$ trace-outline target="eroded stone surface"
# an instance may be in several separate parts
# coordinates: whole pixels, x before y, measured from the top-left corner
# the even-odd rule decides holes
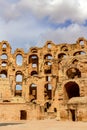
[[[56,44],[51,41],[47,41],[43,47],[42,48],[34,47],[30,48],[30,49],[26,54],[23,49],[17,48],[14,53],[11,52],[11,48],[10,44],[6,41],[4,41],[0,42],[0,120],[23,120],[36,119],[55,118],[58,120],[64,120],[83,121],[87,121],[87,102],[84,101],[83,103],[78,102],[75,98],[82,101],[82,100],[87,98],[87,40],[82,37],[77,40],[76,43],[72,44],[64,43],[60,44]]]

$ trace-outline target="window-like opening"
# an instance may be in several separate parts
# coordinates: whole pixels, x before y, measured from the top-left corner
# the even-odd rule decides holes
[[[34,47],[31,51],[33,52],[31,53],[37,53],[37,49],[35,48]]]
[[[16,84],[15,92],[15,96],[22,96],[22,85],[18,84]]]
[[[66,54],[65,53],[61,53],[59,54],[58,55],[58,59],[61,59],[66,57]]]
[[[54,112],[57,112],[57,108],[54,108]]]
[[[44,59],[49,60],[53,59],[52,58],[52,55],[50,54],[46,54],[44,57]]]
[[[84,45],[84,41],[82,39],[80,42],[80,45]]]
[[[6,62],[2,62],[2,65],[0,66],[4,67],[8,65],[7,64]]]
[[[21,54],[18,54],[16,57],[16,64],[21,66],[23,62],[23,58]]]
[[[20,120],[26,120],[27,118],[27,114],[26,110],[21,110],[20,113]]]
[[[47,43],[49,44],[47,45],[49,49],[52,47],[51,43]]]
[[[36,55],[30,55],[29,58],[29,63],[37,63],[38,61],[38,56]]]
[[[4,43],[2,47],[3,48],[7,48],[7,45]]]
[[[1,57],[2,60],[8,59],[7,54],[2,54]]]
[[[16,77],[16,82],[22,82],[22,75],[21,74],[17,74]]]
[[[61,51],[68,51],[68,47],[64,45],[64,46],[61,47]]]
[[[50,76],[46,76],[46,81],[51,81],[51,77]]]
[[[74,55],[74,56],[79,55],[83,55],[87,54],[83,51],[77,51],[79,52],[75,52]]]
[[[45,66],[44,73],[46,74],[50,74],[52,69],[52,65],[51,62],[45,62]]]
[[[35,84],[31,84],[29,88],[30,99],[31,103],[32,101],[37,99],[37,85]]]
[[[79,69],[75,68],[71,68],[69,69],[68,69],[66,73],[68,77],[69,78],[73,79],[74,78],[80,78],[81,76],[81,71],[80,73]]]
[[[34,68],[38,66],[37,65],[36,63],[32,63],[32,67]]]
[[[37,76],[38,74],[36,71],[32,71],[31,74],[31,76]]]
[[[52,85],[50,84],[46,84],[44,90],[44,92],[45,100],[52,99]]]
[[[70,110],[71,113],[72,121],[75,121],[76,119],[75,112],[76,114],[75,110],[70,109],[72,110]]]
[[[7,71],[6,70],[2,70],[0,73],[0,77],[3,78],[7,78]]]
[[[64,91],[65,97],[64,97],[66,100],[71,98],[74,97],[79,97],[80,96],[80,92],[78,84],[72,81],[69,82],[64,85],[64,87],[65,93]]]
[[[34,67],[38,68],[38,56],[36,55],[30,55],[29,58],[29,64],[33,65],[31,66]]]

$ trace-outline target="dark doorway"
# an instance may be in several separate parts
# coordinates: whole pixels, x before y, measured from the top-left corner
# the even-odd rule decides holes
[[[27,118],[27,112],[25,110],[21,110],[20,113],[20,120],[26,120]]]
[[[78,84],[74,82],[70,81],[71,82],[66,83],[64,87],[65,87],[65,99],[69,99],[73,97],[79,97],[80,96],[80,92]]]
[[[72,121],[73,121],[77,120],[75,118],[75,110],[69,110],[71,111]]]

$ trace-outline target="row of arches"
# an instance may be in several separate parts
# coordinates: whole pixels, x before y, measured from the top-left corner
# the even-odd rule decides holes
[[[81,77],[81,72],[78,68],[72,67],[70,68],[66,71],[67,78],[68,76],[69,80],[71,78],[72,79],[76,77],[79,78]],[[23,80],[24,75],[23,74],[21,71],[17,71],[15,75],[16,79],[14,80],[17,82],[22,82]],[[0,77],[3,78],[7,78],[8,77],[7,72],[7,70],[2,70],[0,73]],[[49,64],[49,69],[47,64],[47,68],[45,68],[44,73],[46,74],[50,74],[51,72],[51,64]],[[31,74],[29,75],[34,76],[38,76],[38,72],[36,71],[31,71]]]
[[[15,81],[18,82],[22,82],[24,77],[24,75],[21,71],[17,71],[15,75]],[[7,78],[8,77],[8,73],[7,70],[1,70],[0,73],[0,77],[3,78]],[[38,72],[36,71],[31,71],[31,74],[29,75],[33,76],[37,76],[38,74]]]
[[[32,83],[29,87],[29,93],[31,103],[32,101],[37,99],[37,93],[38,89],[36,84]],[[46,85],[45,83],[44,90],[44,99],[47,100],[51,100],[52,98],[52,85],[48,83]],[[15,91],[15,96],[22,96],[22,85],[20,84],[16,84]]]
[[[37,67],[39,59],[37,55],[35,54],[33,54],[29,56],[28,63],[32,63],[32,67]],[[16,57],[16,64],[18,65],[22,65],[23,63],[23,56],[21,54],[17,54]],[[67,57],[65,56],[69,56],[67,54],[62,52],[63,53],[59,53],[58,55],[58,59],[61,59]],[[46,54],[45,56],[44,54],[44,59],[47,60],[52,60],[53,59],[52,54]],[[78,51],[74,53],[73,56],[79,55],[83,55],[87,54],[83,51]],[[1,60],[7,60],[8,59],[8,55],[4,53],[1,55]]]

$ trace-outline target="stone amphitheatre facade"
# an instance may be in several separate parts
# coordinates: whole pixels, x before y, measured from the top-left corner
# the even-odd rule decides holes
[[[28,52],[26,54],[23,49],[21,49],[17,48],[12,54],[10,44],[6,41],[4,41],[0,42],[0,120],[23,120],[38,119],[55,118],[58,120],[64,120],[83,121],[87,121],[87,40],[82,37],[77,39],[76,43],[71,44],[65,43],[60,44],[56,44],[51,41],[47,41],[43,47],[42,48],[34,47],[30,48]]]

